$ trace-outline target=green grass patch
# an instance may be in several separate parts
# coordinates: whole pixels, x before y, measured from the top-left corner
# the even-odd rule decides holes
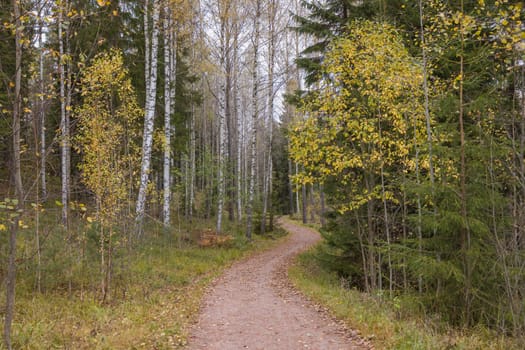
[[[87,269],[75,271],[74,276],[64,276],[60,271],[67,271],[66,261],[45,261],[42,272],[45,283],[41,294],[34,290],[34,267],[28,263],[19,270],[15,317],[13,328],[13,347],[17,349],[171,349],[184,346],[187,342],[189,327],[196,319],[204,291],[211,281],[234,262],[252,253],[269,248],[279,241],[269,236],[255,236],[253,242],[247,242],[238,230],[229,231],[234,238],[227,246],[200,247],[187,239],[179,239],[176,233],[163,237],[161,232],[157,238],[146,239],[130,252],[126,253],[123,247],[115,261],[115,271],[111,287],[111,299],[105,303],[100,303],[97,278],[92,277],[99,267],[100,262],[96,260],[96,254],[91,255]],[[68,279],[73,281],[72,293],[68,292]],[[51,250],[56,243],[47,241],[47,249]]]
[[[484,328],[471,329],[466,331],[455,329],[434,318],[423,316],[414,311],[418,309],[413,300],[408,296],[396,297],[392,300],[385,297],[372,296],[354,289],[349,289],[346,283],[335,274],[322,267],[316,257],[316,247],[298,256],[289,271],[290,277],[295,286],[315,302],[326,306],[335,316],[344,321],[352,328],[360,332],[363,337],[370,339],[376,349],[502,349],[523,349],[524,345],[522,341],[498,335]]]

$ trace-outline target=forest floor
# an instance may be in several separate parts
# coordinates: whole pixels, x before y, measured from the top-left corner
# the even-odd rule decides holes
[[[291,234],[285,241],[272,249],[238,262],[225,272],[210,288],[204,299],[198,322],[193,328],[189,339],[189,349],[328,349],[368,349],[372,347],[354,331],[348,329],[340,322],[327,313],[326,309],[313,303],[291,287],[287,274],[288,267],[296,255],[312,246],[320,240],[319,234],[314,230],[297,225],[287,219],[280,219],[279,224]]]

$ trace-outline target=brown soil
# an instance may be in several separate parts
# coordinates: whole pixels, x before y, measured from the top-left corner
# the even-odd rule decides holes
[[[289,237],[282,243],[270,250],[244,260],[234,265],[216,281],[205,298],[198,322],[193,329],[189,342],[189,349],[225,350],[248,349],[272,350],[277,349],[289,350],[300,349],[330,350],[335,349],[366,349],[370,348],[366,342],[358,337],[357,333],[347,329],[339,322],[333,318],[323,309],[313,304],[290,286],[286,271],[292,258],[317,242],[320,238],[318,233],[311,229],[296,225],[290,221],[282,219],[279,224],[290,233]]]

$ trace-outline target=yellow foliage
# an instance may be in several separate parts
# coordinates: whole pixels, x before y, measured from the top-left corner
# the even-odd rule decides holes
[[[328,177],[335,177],[342,184],[347,184],[352,193],[350,202],[340,208],[342,212],[355,209],[373,199],[379,199],[383,195],[390,201],[395,201],[394,195],[388,191],[383,194],[379,187],[365,191],[364,177],[378,176],[382,169],[407,163],[406,158],[414,147],[409,141],[423,142],[425,133],[422,87],[423,79],[421,66],[408,52],[395,28],[389,24],[363,21],[352,25],[348,36],[335,41],[327,53],[323,67],[324,76],[329,77],[317,98],[306,103],[303,112],[309,117],[293,126],[290,137],[290,153],[293,160],[303,166],[305,171],[293,178],[298,183],[324,182]],[[411,136],[407,138],[408,133],[416,133]]]
[[[110,222],[127,196],[131,185],[130,177],[138,167],[139,151],[138,141],[140,134],[139,122],[142,112],[136,101],[136,97],[126,70],[123,65],[122,54],[117,49],[97,55],[90,67],[86,68],[83,73],[81,82],[83,103],[75,112],[79,120],[79,134],[76,140],[76,146],[82,156],[80,167],[83,183],[94,193],[97,203],[98,214],[103,224]]]
[[[97,0],[97,4],[101,7],[107,6],[111,4],[111,1],[107,0]]]

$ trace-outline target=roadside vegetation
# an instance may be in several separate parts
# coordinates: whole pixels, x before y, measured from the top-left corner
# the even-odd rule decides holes
[[[87,241],[85,260],[79,261],[78,255],[69,254],[59,232],[50,233],[41,257],[44,268],[40,272],[40,293],[35,290],[37,271],[36,259],[26,259],[20,266],[17,293],[17,318],[13,326],[13,349],[49,349],[58,348],[81,349],[173,349],[186,345],[189,326],[196,320],[201,299],[206,288],[223,270],[234,262],[252,253],[269,247],[279,241],[275,239],[281,232],[271,232],[264,236],[255,235],[251,243],[246,240],[243,233],[233,225],[227,226],[221,242],[211,242],[206,237],[212,233],[213,222],[199,221],[190,226],[185,226],[167,233],[160,224],[150,224],[145,229],[150,239],[139,242],[133,250],[124,254],[125,247],[116,250],[114,256],[111,298],[101,303],[99,280],[100,266],[97,262],[96,240]],[[78,227],[80,231],[86,230],[87,238],[93,229],[86,225]],[[20,232],[20,237],[27,237],[32,232]]]
[[[348,280],[341,278],[322,263],[320,252],[323,248],[322,244],[298,256],[289,270],[289,275],[293,284],[297,288],[315,303],[327,308],[334,316],[344,321],[346,325],[359,333],[362,337],[370,340],[376,349],[466,349],[507,349],[523,349],[524,344],[518,340],[500,335],[482,326],[465,330],[453,327],[436,315],[424,314],[421,310],[417,295],[401,294],[390,298],[384,294],[371,295],[351,287]]]

